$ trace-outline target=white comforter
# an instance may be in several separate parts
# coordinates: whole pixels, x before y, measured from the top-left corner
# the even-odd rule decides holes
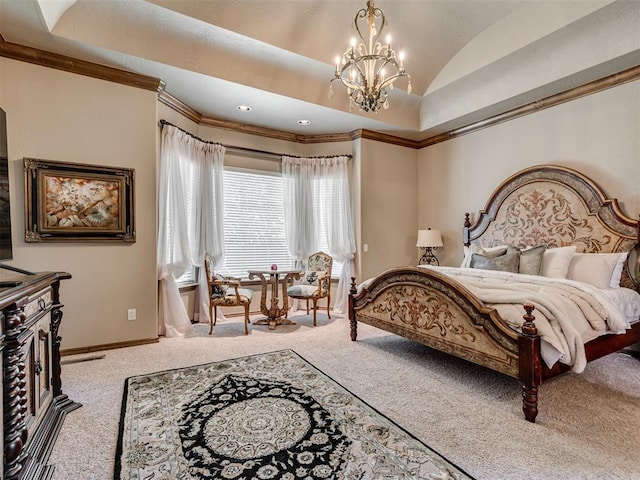
[[[620,295],[612,295],[610,290],[602,290],[585,283],[562,279],[552,279],[546,277],[476,269],[464,268],[423,266],[449,276],[462,284],[481,300],[497,309],[503,319],[512,325],[519,326],[523,324],[523,303],[532,303],[536,308],[534,312],[535,322],[542,339],[541,353],[546,364],[550,367],[558,361],[571,366],[573,371],[581,373],[586,365],[584,343],[606,333],[616,334],[623,333],[633,321],[637,321],[640,316],[640,293],[627,289],[622,289],[629,301],[622,309],[618,304]]]

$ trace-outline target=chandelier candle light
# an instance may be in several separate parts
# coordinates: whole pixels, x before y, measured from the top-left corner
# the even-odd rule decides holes
[[[391,46],[391,36],[387,35],[385,44],[380,43],[379,39],[386,24],[385,14],[378,8],[374,8],[374,0],[369,0],[366,7],[358,11],[354,20],[354,24],[361,41],[359,44],[354,36],[351,42],[351,46],[341,56],[336,57],[336,64],[335,77],[330,81],[339,80],[347,87],[347,92],[350,98],[349,109],[352,110],[355,103],[362,112],[376,112],[381,108],[389,109],[388,94],[387,89],[392,90],[394,81],[400,77],[407,77],[408,82],[407,93],[411,93],[410,76],[405,72],[403,51],[397,55]],[[359,24],[366,18],[368,38],[366,41]],[[329,98],[334,94],[330,85]]]

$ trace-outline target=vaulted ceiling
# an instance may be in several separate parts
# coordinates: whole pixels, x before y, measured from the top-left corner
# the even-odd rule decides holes
[[[350,44],[355,13],[365,6],[365,0],[0,0],[0,33],[7,41],[159,78],[166,83],[166,91],[207,118],[227,120],[302,134],[332,134],[367,129],[415,140],[449,131],[640,64],[640,1],[627,0],[379,0],[375,3],[386,15],[395,48],[406,53],[405,65],[413,83],[410,95],[402,78],[390,95],[390,109],[374,113],[351,112],[345,88],[334,86],[334,97],[328,98],[329,82],[335,71],[334,59]],[[251,112],[237,111],[237,105],[250,105]],[[311,120],[309,127],[296,124],[299,118]]]

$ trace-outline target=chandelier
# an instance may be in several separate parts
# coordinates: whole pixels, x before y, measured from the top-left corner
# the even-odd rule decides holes
[[[330,81],[340,80],[347,88],[347,92],[350,98],[349,107],[351,112],[354,104],[358,106],[360,111],[369,112],[376,112],[381,108],[389,109],[388,90],[393,90],[393,83],[400,77],[407,77],[408,82],[407,93],[411,93],[410,76],[405,72],[403,51],[398,54],[391,48],[391,36],[386,36],[386,44],[382,44],[379,39],[386,24],[385,14],[378,8],[374,8],[374,0],[369,0],[366,7],[357,12],[354,21],[355,28],[360,38],[360,43],[354,37],[351,41],[351,46],[340,56],[336,57],[336,65],[335,76]],[[363,34],[360,23],[364,23],[365,18],[367,23],[367,40]],[[330,98],[334,95],[331,85],[328,93]]]

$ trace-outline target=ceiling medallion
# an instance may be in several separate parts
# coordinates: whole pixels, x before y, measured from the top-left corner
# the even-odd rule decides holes
[[[361,112],[376,112],[381,108],[389,109],[388,94],[387,89],[392,90],[394,81],[400,77],[407,77],[408,82],[407,93],[411,93],[410,76],[405,72],[403,51],[397,55],[391,46],[391,36],[387,35],[385,44],[380,43],[379,39],[386,24],[385,14],[378,8],[374,8],[374,0],[369,0],[366,7],[357,12],[353,23],[360,38],[359,44],[354,36],[351,41],[351,45],[341,56],[336,57],[336,65],[335,76],[330,81],[340,80],[347,88],[347,92],[350,98],[349,109],[352,110],[355,103]],[[358,23],[364,23],[365,19],[367,23],[367,41]],[[329,98],[334,94],[330,85]]]

